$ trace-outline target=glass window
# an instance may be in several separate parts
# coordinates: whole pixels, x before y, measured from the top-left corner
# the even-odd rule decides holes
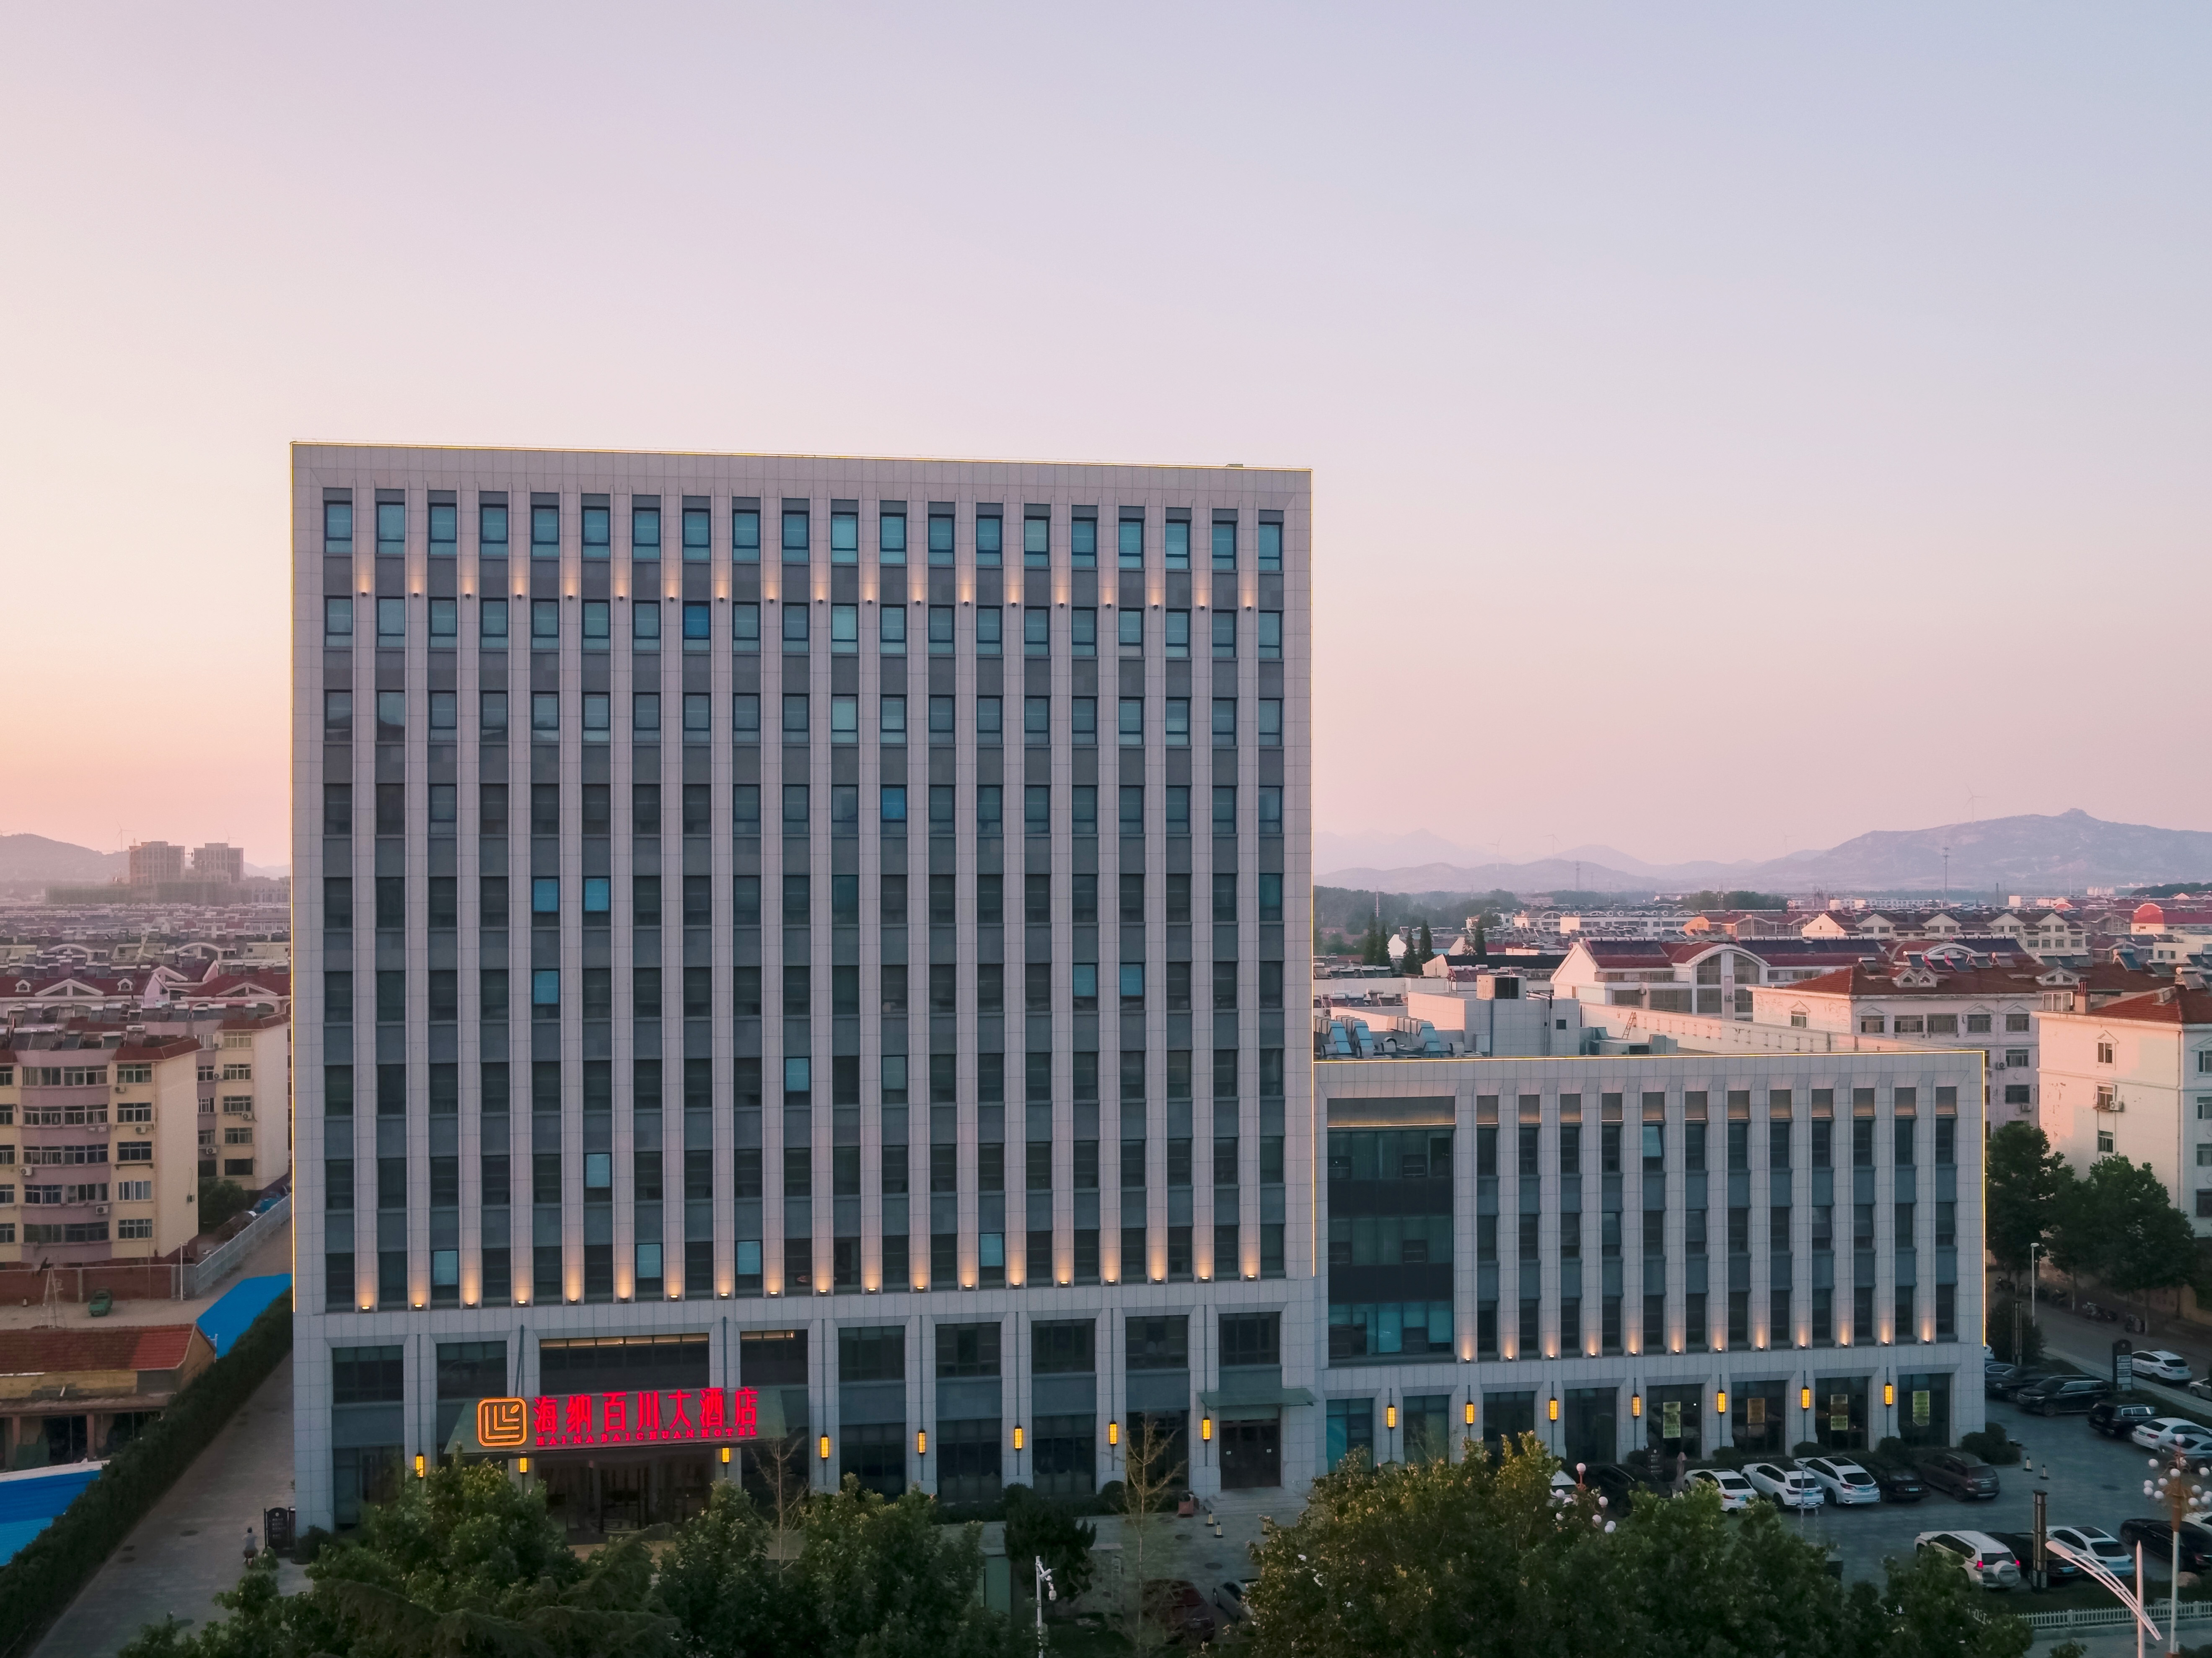
[[[760,554],[760,515],[757,508],[736,506],[732,512],[733,562],[758,564]]]
[[[1123,747],[1141,747],[1144,740],[1143,699],[1139,698],[1126,698],[1119,700],[1119,729],[1120,745]]]
[[[586,505],[581,509],[581,536],[583,556],[586,558],[605,558],[611,555],[611,509],[603,505]]]
[[[803,600],[795,600],[782,605],[782,638],[787,654],[805,654],[810,640],[811,621],[809,610]]]
[[[532,553],[533,557],[557,557],[560,538],[560,509],[556,505],[533,505],[531,509],[532,537]]]
[[[504,649],[509,633],[509,617],[508,600],[503,598],[483,600],[479,607],[480,642],[485,649]]]
[[[977,832],[985,838],[997,838],[1001,835],[1003,824],[1003,789],[1001,785],[980,785],[976,788]]]
[[[1172,747],[1188,747],[1189,743],[1189,698],[1167,698],[1164,723],[1164,740],[1167,746]]]
[[[1165,819],[1166,831],[1170,836],[1187,836],[1190,832],[1189,813],[1190,788],[1187,785],[1170,785],[1166,789]]]
[[[503,738],[507,728],[508,717],[507,692],[486,691],[480,694],[480,725],[483,735],[488,738],[496,736]]]
[[[758,742],[760,734],[760,698],[757,693],[741,692],[733,694],[733,735],[738,741],[750,743]]]
[[[1048,744],[1050,723],[1049,720],[1050,698],[1039,696],[1025,698],[1024,704],[1024,728],[1025,745],[1042,746]]]
[[[326,501],[324,504],[324,549],[326,553],[349,553],[352,552],[353,508],[349,502]]]
[[[760,607],[757,602],[747,601],[732,606],[733,651],[738,654],[757,654],[760,648]]]
[[[857,606],[849,604],[831,605],[831,649],[833,655],[857,655],[859,624]]]
[[[1269,611],[1258,613],[1258,651],[1261,660],[1280,660],[1282,653],[1282,612]]]
[[[1236,565],[1237,526],[1233,515],[1224,517],[1218,512],[1212,527],[1212,569],[1217,571],[1234,571]]]
[[[1097,790],[1096,785],[1074,785],[1071,794],[1071,819],[1073,834],[1081,837],[1094,837],[1097,834]]]
[[[532,908],[534,914],[557,915],[559,911],[559,883],[557,878],[540,877],[533,879],[532,885]]]
[[[856,511],[833,510],[831,517],[831,564],[857,564],[859,542],[858,515]]]
[[[1279,521],[1267,521],[1263,520],[1258,527],[1258,569],[1264,572],[1279,572],[1282,568],[1282,524]]]
[[[954,649],[953,611],[951,607],[932,606],[927,613],[929,654],[933,655],[951,655]]]
[[[904,564],[907,547],[907,521],[903,508],[895,511],[886,508],[880,515],[878,537],[880,563],[886,564]]]
[[[954,561],[954,520],[950,512],[939,512],[933,510],[928,519],[928,563],[933,566],[951,566]]]
[[[1142,568],[1144,543],[1144,523],[1141,513],[1133,514],[1125,509],[1120,520],[1118,550],[1119,567],[1125,570],[1137,570]]]
[[[1123,655],[1141,654],[1144,642],[1144,613],[1140,609],[1124,607],[1118,612],[1118,641]]]
[[[1171,570],[1188,570],[1189,567],[1190,526],[1188,517],[1186,512],[1179,516],[1171,515],[1165,526],[1165,567]]]
[[[434,598],[429,600],[429,635],[434,643],[440,640],[453,640],[457,637],[459,608],[457,600],[450,598]],[[601,609],[605,610],[605,602],[601,600]]]
[[[1024,654],[1025,657],[1042,658],[1048,655],[1050,612],[1042,607],[1031,606],[1023,612]]]
[[[1050,546],[1050,520],[1048,515],[1028,511],[1024,518],[1024,568],[1048,569]]]
[[[659,697],[657,692],[635,692],[633,697],[633,731],[639,735],[657,735],[660,728]]]
[[[1167,657],[1175,660],[1188,659],[1190,654],[1190,613],[1188,610],[1171,609],[1164,613],[1164,650]]]
[[[896,825],[902,828],[907,818],[907,791],[904,785],[881,785],[881,820],[885,826]]]
[[[1070,550],[1072,569],[1095,569],[1097,564],[1097,519],[1090,509],[1079,508],[1071,522]]]
[[[988,513],[979,512],[975,523],[975,542],[976,563],[979,567],[994,567],[1000,564],[1002,550],[1002,521],[995,509]]]
[[[1024,804],[1025,833],[1039,837],[1050,832],[1050,789],[1048,785],[1025,785]]]
[[[538,732],[556,732],[559,728],[559,698],[557,693],[540,692],[532,694],[532,729]]]
[[[1283,789],[1279,786],[1261,786],[1258,790],[1258,831],[1263,836],[1280,836],[1283,832]]]
[[[1145,991],[1145,967],[1142,962],[1125,962],[1120,965],[1119,974],[1121,1003],[1124,1009],[1141,1009],[1144,1004]]]
[[[458,536],[458,509],[456,504],[447,503],[432,503],[428,509],[428,539],[430,554],[434,557],[451,557],[456,554]]]
[[[560,602],[554,600],[532,600],[531,604],[532,635],[534,641],[558,640]]]
[[[858,740],[858,697],[852,695],[833,695],[831,701],[831,741],[833,744],[856,744]]]
[[[1093,747],[1097,741],[1097,698],[1093,697],[1074,697],[1070,700],[1071,729],[1074,742],[1080,747]]]
[[[397,556],[404,554],[406,521],[404,503],[380,502],[375,506],[376,551],[380,556]]]
[[[686,506],[682,510],[683,556],[687,561],[703,562],[710,558],[711,547],[710,515],[705,506]]]
[[[931,834],[948,836],[953,833],[955,817],[955,790],[952,785],[933,784],[929,786],[929,806]]]
[[[995,696],[979,696],[975,700],[975,732],[979,741],[996,745],[1002,735],[1002,698]]]
[[[711,631],[711,607],[706,601],[687,601],[683,605],[682,618],[683,637],[688,646],[703,647],[709,642]]]
[[[1141,838],[1144,832],[1144,789],[1142,785],[1121,785],[1119,791],[1119,820],[1121,834],[1126,838]]]
[[[1237,815],[1236,808],[1237,788],[1232,785],[1217,785],[1212,789],[1212,832],[1218,837],[1233,837],[1236,832]]]
[[[884,695],[880,700],[879,728],[883,741],[888,744],[904,744],[907,725],[907,700],[904,695]]]
[[[325,693],[325,737],[332,740],[345,740],[350,737],[352,728],[352,692],[343,690],[326,690]]]
[[[380,597],[376,601],[377,631],[380,644],[404,638],[406,600],[395,597]]]
[[[810,821],[809,785],[787,783],[783,786],[783,820],[787,833],[804,832]]]
[[[404,710],[405,696],[404,692],[386,691],[376,693],[377,734],[380,741],[398,741],[404,735],[405,722]]]
[[[479,529],[480,557],[504,558],[507,555],[509,535],[508,509],[503,504],[479,503]]]
[[[1212,700],[1212,731],[1213,746],[1217,747],[1235,747],[1237,741],[1237,704],[1236,699],[1217,698]]]
[[[804,741],[809,735],[810,710],[808,695],[805,693],[786,693],[782,698],[782,730],[787,741]]]
[[[660,550],[660,512],[658,506],[634,505],[632,510],[632,526],[630,545],[633,558],[658,559]]]
[[[933,695],[928,701],[929,733],[932,741],[949,744],[953,741],[955,698],[948,695]]]
[[[687,741],[701,739],[711,730],[710,701],[707,693],[688,692],[683,695],[682,711],[683,727]]]
[[[429,694],[430,728],[434,731],[455,729],[458,722],[458,695],[452,692],[434,692]]]
[[[1097,653],[1097,610],[1091,607],[1083,607],[1071,611],[1071,639],[1072,655],[1078,658],[1094,658]]]
[[[344,648],[352,644],[354,621],[354,606],[351,597],[325,597],[325,645]],[[488,604],[485,608],[487,614],[490,607]],[[501,605],[502,621],[505,609]]]
[[[805,508],[793,509],[787,508],[782,512],[781,547],[784,558],[791,562],[805,562],[810,550],[810,513]]]
[[[1212,656],[1216,660],[1234,660],[1236,654],[1237,617],[1234,612],[1216,611],[1212,613]]]
[[[905,655],[907,635],[907,613],[905,608],[896,604],[887,604],[879,613],[879,651],[885,655]]]
[[[1279,747],[1282,743],[1283,701],[1279,698],[1261,698],[1259,702],[1258,741],[1261,747]]]
[[[1001,655],[1004,612],[998,606],[979,607],[976,615],[976,651],[980,657],[994,657]]]

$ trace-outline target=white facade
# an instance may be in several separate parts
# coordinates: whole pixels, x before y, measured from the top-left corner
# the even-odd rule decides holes
[[[2154,1167],[2177,1207],[2192,1216],[2199,1235],[2212,1235],[2212,995],[2177,985],[2149,996],[2126,998],[2094,1011],[2041,1013],[2041,1125],[2053,1147],[2084,1172],[2100,1156],[2117,1154]]]
[[[808,1433],[810,1473],[984,1501],[1003,1478],[1074,1493],[1118,1476],[1107,1429],[1144,1412],[1184,1427],[1192,1489],[1302,1481],[1315,1466],[1311,1074],[1298,1021],[1309,1005],[1308,475],[1292,471],[309,447],[294,450],[295,875],[298,882],[297,1491],[302,1525],[343,1523],[413,1454],[439,1451],[467,1399],[617,1387],[690,1390],[765,1384],[778,1427]],[[535,1458],[574,1527],[696,1496],[703,1455]]]

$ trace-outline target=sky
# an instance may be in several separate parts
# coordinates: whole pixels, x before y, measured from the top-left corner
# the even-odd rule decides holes
[[[1314,469],[1316,826],[1341,834],[1425,830],[1514,859],[1601,842],[1652,860],[1763,858],[1878,829],[2064,808],[2177,828],[2212,828],[2195,627],[2204,613],[2212,352],[2212,9],[2177,4],[960,7],[233,6],[13,7],[0,76],[0,603],[15,710],[0,728],[0,826],[110,849],[132,838],[224,839],[287,863],[287,443],[331,440],[1297,465]]]

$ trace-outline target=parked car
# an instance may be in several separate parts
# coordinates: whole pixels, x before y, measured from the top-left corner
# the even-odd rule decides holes
[[[2124,1577],[2132,1572],[2134,1561],[2133,1547],[2100,1528],[2084,1526],[2065,1526],[2047,1528],[2046,1536],[2081,1553],[2091,1556],[2106,1570]]]
[[[1601,1464],[1590,1468],[1585,1477],[1587,1484],[1606,1499],[1608,1511],[1617,1516],[1626,1516],[1636,1491],[1651,1489],[1647,1483],[1627,1467],[1620,1464]]]
[[[1746,1465],[1742,1472],[1758,1492],[1772,1499],[1778,1506],[1790,1509],[1810,1509],[1823,1506],[1826,1496],[1821,1483],[1808,1472],[1770,1462],[1757,1462]]]
[[[2154,1417],[2136,1423],[2129,1436],[2131,1442],[2146,1449],[2155,1450],[2165,1448],[2176,1436],[2184,1434],[2197,1436],[2203,1432],[2201,1425],[2191,1419],[2175,1417]]]
[[[2010,1590],[2020,1586],[2022,1570],[2011,1548],[1987,1533],[1976,1531],[1921,1533],[1915,1539],[1916,1552],[1934,1552],[1954,1559],[1972,1582],[1983,1588]]]
[[[2008,1363],[1984,1363],[1984,1389],[1986,1398],[2002,1399],[2008,1397],[2015,1379],[2023,1374],[2023,1367]]]
[[[1878,1503],[1882,1496],[1874,1475],[1850,1458],[1838,1456],[1798,1458],[1797,1466],[1819,1481],[1830,1500],[1840,1505]]]
[[[1993,1532],[1988,1534],[1997,1542],[2011,1550],[2023,1575],[2033,1571],[2033,1536],[2025,1533]],[[2048,1580],[2052,1582],[2068,1582],[2086,1576],[2082,1568],[2046,1549],[2045,1570]]]
[[[2179,1355],[2166,1350],[2146,1350],[2132,1353],[2133,1367],[2136,1373],[2170,1383],[2186,1383],[2191,1379],[2188,1362]]]
[[[2188,1384],[2185,1391],[2192,1396],[2203,1399],[2212,1400],[2212,1376],[2194,1380]]]
[[[2049,1417],[2071,1413],[2085,1413],[2112,1393],[2111,1384],[2103,1379],[2093,1377],[2054,1378],[2015,1393],[2013,1400],[2021,1409]]]
[[[2212,1455],[2212,1433],[2199,1430],[2195,1432],[2176,1431],[2161,1448],[2176,1452],[2191,1460],[2201,1460]]]
[[[1212,1638],[1218,1623],[1213,1611],[1194,1583],[1185,1580],[1148,1580],[1144,1588],[1145,1615],[1164,1631],[1170,1643],[1186,1643],[1195,1645]]]
[[[1732,1512],[1746,1509],[1757,1494],[1755,1488],[1741,1474],[1729,1469],[1692,1469],[1687,1477],[1691,1490],[1711,1489],[1718,1493],[1724,1511]]]
[[[1245,1621],[1250,1614],[1245,1599],[1247,1582],[1237,1580],[1226,1580],[1215,1587],[1212,1603],[1225,1622],[1232,1624]]]
[[[1929,1486],[1960,1499],[1968,1501],[1992,1499],[1999,1496],[1999,1478],[1994,1468],[1971,1453],[1946,1450],[1933,1453],[1919,1461],[1920,1472]]]
[[[2005,1382],[1998,1396],[2008,1399],[2017,1397],[2020,1392],[2053,1379],[2069,1376],[2075,1373],[2069,1371],[2054,1371],[2044,1368],[2024,1368],[2018,1371]]]
[[[2170,1570],[2173,1551],[2173,1534],[2169,1521],[2163,1517],[2149,1516],[2125,1520],[2119,1527],[2119,1540],[2131,1547],[2139,1542],[2142,1545],[2146,1565]],[[2201,1571],[2212,1564],[2212,1532],[2195,1522],[2183,1522],[2181,1543],[2182,1567],[2186,1571]]]
[[[2155,1408],[2148,1404],[2137,1402],[2120,1402],[2106,1399],[2093,1406],[2088,1414],[2088,1426],[2106,1437],[2124,1440],[2129,1438],[2136,1426],[2152,1418]]]
[[[1893,1503],[1917,1503],[1925,1496],[1927,1487],[1917,1469],[1902,1463],[1875,1460],[1868,1465],[1869,1472],[1874,1475],[1882,1501]]]

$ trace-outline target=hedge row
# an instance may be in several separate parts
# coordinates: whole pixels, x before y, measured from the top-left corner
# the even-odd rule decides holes
[[[228,1350],[182,1390],[156,1421],[135,1436],[56,1520],[0,1569],[0,1658],[27,1654],[169,1487],[212,1442],[292,1347],[291,1297],[288,1292],[271,1302]]]

